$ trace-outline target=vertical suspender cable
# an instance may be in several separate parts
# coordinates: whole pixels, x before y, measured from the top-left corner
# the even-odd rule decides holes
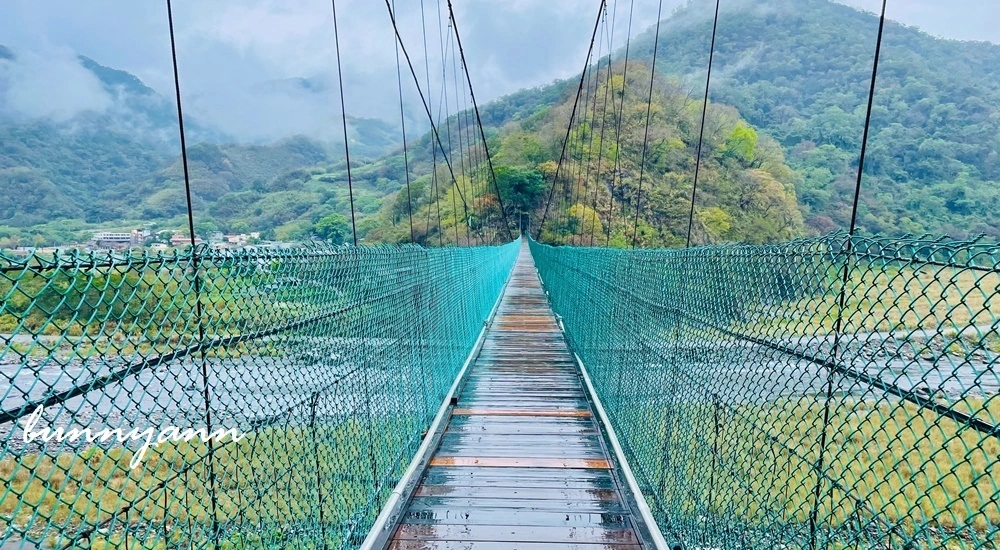
[[[580,196],[581,180],[584,176],[584,146],[585,140],[584,133],[592,135],[592,128],[587,126],[588,122],[590,100],[591,96],[591,84],[594,79],[595,70],[592,66],[593,56],[586,69],[587,77],[583,103],[582,114],[577,124],[577,137],[576,142],[578,153],[578,157],[575,168],[575,172],[571,177],[572,184],[569,205],[571,210],[579,200]],[[598,65],[603,43],[603,36],[597,40],[598,48]],[[567,211],[567,219],[572,217]],[[574,158],[571,153],[570,158]]]
[[[448,89],[448,66],[449,52],[454,56],[454,41],[450,39],[446,46],[444,38],[445,34],[442,25],[443,19],[440,0],[436,0],[437,7],[439,39],[442,63],[441,100],[438,110],[438,120],[440,121],[442,114],[442,107],[445,122],[448,142],[448,152],[454,159],[455,149],[452,139],[451,126],[451,118],[449,114]],[[452,192],[453,212],[455,212],[455,226],[456,244],[460,245],[457,203],[456,196],[461,200],[463,213],[467,220],[469,216],[469,207],[464,190],[453,171],[452,174]],[[458,140],[458,146],[460,162],[459,167],[464,176],[465,170],[465,155],[463,151],[461,134],[459,131]],[[471,228],[465,223],[467,245],[471,244]],[[477,230],[477,236],[481,237]],[[452,75],[457,79],[457,75]]]
[[[331,0],[333,16],[333,21],[335,48],[336,56],[340,104],[342,112],[342,121],[346,167],[351,214],[352,234],[353,244],[357,247],[358,241],[356,223],[356,218],[353,189],[348,129],[346,107],[343,80],[337,14],[336,0]]]
[[[703,107],[700,126],[696,157],[696,162],[689,216],[689,222],[686,239],[686,247],[690,247],[692,238],[693,224],[693,218],[695,210],[696,196],[703,150],[704,133],[705,129],[710,86],[719,16],[719,9],[721,0],[716,0],[715,14],[714,18],[711,42],[709,61],[706,79]]]
[[[402,40],[395,17],[395,13],[391,5],[390,0],[385,0],[385,5],[389,14],[395,35],[397,41],[406,61],[422,104],[431,126],[431,134],[433,138],[432,144],[436,143],[442,154],[442,157],[448,170],[453,182],[457,181],[452,164],[442,141],[439,131],[426,96],[420,85],[412,60],[406,47]],[[464,195],[460,193],[459,196],[465,204]]]
[[[448,152],[454,160],[455,152],[455,147],[452,140],[451,119],[449,114],[450,104],[448,100],[448,50],[444,41],[444,31],[442,25],[441,9],[440,0],[437,0],[439,49],[441,54],[441,100],[438,113],[440,121],[443,106],[443,114],[446,125],[445,129],[448,145]],[[456,246],[461,246],[459,223],[459,216],[457,204],[457,193],[459,193],[459,184],[457,178],[453,181],[452,192],[452,200]],[[459,138],[459,171],[464,174],[464,157],[461,153],[461,142]],[[466,226],[467,245],[469,240],[468,226]],[[468,217],[467,207],[462,209]],[[467,206],[463,200],[463,207]]]
[[[593,246],[596,226],[599,216],[597,211],[599,192],[601,185],[601,172],[603,157],[607,116],[607,104],[611,85],[613,52],[614,28],[617,9],[617,0],[615,0],[609,33],[607,74],[605,80],[604,96],[601,109],[601,129],[599,137],[598,156],[592,205],[593,215],[591,219],[591,224],[588,246]],[[607,25],[607,18],[605,14],[605,25]],[[594,108],[596,113],[596,98]]]
[[[563,144],[562,150],[556,170],[553,177],[545,207],[536,235],[536,239],[540,239],[542,232],[550,207],[555,187],[566,153],[566,149],[569,141],[573,123],[575,119],[578,105],[586,77],[587,70],[591,57],[598,30],[606,1],[602,0],[600,3],[588,51],[576,96],[576,102],[573,107]]]
[[[831,363],[836,364],[843,331],[843,313],[846,306],[847,292],[850,276],[850,263],[853,250],[853,238],[856,232],[857,220],[871,120],[886,17],[887,0],[883,0],[882,4],[872,68],[866,115],[861,144],[849,232],[844,252],[844,264],[842,269],[841,286],[838,296],[838,311],[834,329],[834,341],[831,353]],[[833,399],[834,387],[834,373],[832,369],[828,374],[825,396],[823,416],[823,426],[820,434],[819,451],[816,468],[817,480],[814,491],[814,499],[809,521],[811,550],[817,548],[817,525],[821,494],[821,473],[824,465],[827,442],[827,432],[830,421],[830,403]]]
[[[689,221],[685,248],[690,248],[698,178],[701,161],[712,70],[714,59],[714,53],[718,27],[720,0],[716,0],[714,15],[709,58],[707,71],[703,105],[699,129],[699,137],[697,147],[695,173],[689,213]],[[685,291],[688,279],[689,263],[690,255],[683,255],[682,260],[679,285],[682,302],[686,300],[688,295]],[[681,327],[679,322],[674,321],[672,331],[673,346],[676,348],[679,344]],[[663,443],[662,454],[665,461],[669,459],[669,442],[666,438]],[[713,447],[712,460],[712,471],[714,476],[715,451]],[[709,498],[709,507],[711,507],[712,495],[710,491]],[[687,305],[681,304],[682,309]]]
[[[171,51],[173,78],[178,121],[182,166],[183,171],[190,243],[192,250],[193,285],[195,294],[195,312],[197,319],[198,344],[200,348],[201,370],[203,385],[202,396],[205,402],[206,428],[210,434],[213,429],[211,409],[209,379],[203,346],[205,339],[203,308],[201,301],[200,260],[196,240],[194,223],[193,204],[182,102],[172,4],[171,0],[166,0]],[[208,440],[208,464],[210,503],[212,518],[212,538],[217,544],[219,533],[217,510],[216,482],[214,468],[214,441]]]
[[[457,49],[452,35],[449,40],[449,46],[452,52],[452,82],[455,94],[456,124],[456,130],[458,134],[459,151],[461,156],[462,162],[463,181],[459,184],[463,187],[471,183],[472,164],[473,162],[468,135],[463,129],[462,117],[464,110],[464,97],[459,86],[457,59]],[[479,218],[477,210],[475,188],[471,186],[464,191],[469,194],[472,210],[472,218],[467,217],[466,222],[467,239],[472,220]],[[448,27],[450,30],[453,24],[450,19]]]
[[[648,149],[649,127],[651,114],[652,98],[654,88],[659,37],[662,13],[662,0],[658,1],[658,11],[655,35],[654,40],[647,108],[646,115],[643,144],[640,165],[640,170],[636,198],[636,207],[633,234],[631,248],[636,249],[640,210],[642,198],[642,185],[645,168],[645,163]]]
[[[508,236],[513,241],[513,236],[508,217],[503,201],[502,195],[499,189],[491,156],[486,138],[478,105],[474,93],[474,91],[459,31],[457,25],[451,0],[448,0],[448,6],[463,68],[467,81],[478,128],[489,170],[492,183],[497,194],[499,208],[500,208]]]
[[[606,4],[602,17],[602,23],[598,43],[597,59],[595,67],[591,69],[591,76],[588,80],[588,89],[585,104],[584,119],[586,123],[586,112],[590,98],[590,79],[594,81],[593,92],[593,103],[587,129],[586,154],[586,161],[581,163],[578,173],[578,180],[582,180],[582,195],[581,206],[585,208],[589,194],[588,188],[591,171],[594,139],[596,135],[595,129],[597,108],[597,99],[600,82],[601,64],[603,57],[604,34],[607,28]],[[586,221],[587,217],[586,210],[581,208],[580,241],[582,245],[586,230]],[[581,143],[581,162],[584,159],[584,150],[583,143]]]
[[[434,197],[434,208],[429,209],[428,215],[430,220],[436,208],[438,227],[438,245],[443,247],[443,230],[441,226],[441,210],[437,169],[437,149],[434,144],[433,140],[429,140],[431,148],[432,160],[431,186]],[[430,76],[430,61],[427,42],[426,9],[425,10],[424,0],[420,0],[422,39],[425,64],[425,80],[428,97],[431,97]],[[428,110],[429,123],[434,127],[434,121],[430,110]],[[397,45],[402,46],[402,41],[397,29]],[[390,6],[390,14],[394,19],[394,9]],[[417,79],[415,72],[413,77]],[[417,84],[419,92],[419,81]]]
[[[415,242],[415,235],[413,221],[413,215],[411,189],[411,182],[408,158],[407,140],[404,105],[403,100],[403,93],[399,53],[399,46],[398,42],[394,41],[396,66],[397,70],[397,79],[399,98],[401,127],[406,189],[407,201],[407,211],[409,224],[410,240],[411,244]],[[395,0],[392,0],[393,10],[395,7]]]
[[[628,66],[630,50],[631,32],[634,10],[634,0],[630,0],[630,5],[622,77],[623,81],[621,94],[622,94],[616,125],[616,141],[615,160],[610,189],[610,198],[608,212],[608,224],[606,230],[607,245],[610,246],[613,221],[614,195],[615,183],[616,178],[620,178],[621,138],[621,134],[628,75]]]

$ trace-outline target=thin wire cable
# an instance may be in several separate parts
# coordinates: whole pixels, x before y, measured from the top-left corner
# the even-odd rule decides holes
[[[590,120],[590,138],[587,144],[587,158],[586,169],[583,179],[583,206],[587,206],[587,201],[592,187],[594,192],[594,202],[590,205],[592,211],[596,212],[595,207],[597,203],[597,187],[600,179],[596,178],[591,186],[590,176],[594,163],[594,141],[597,136],[597,99],[601,86],[601,64],[604,57],[604,39],[608,29],[608,12],[607,5],[605,5],[603,23],[601,27],[600,44],[597,49],[597,66],[594,70],[594,103],[591,109]],[[580,225],[580,244],[582,245],[587,235],[587,221],[590,220],[593,227],[593,220],[588,212],[583,210],[584,217]],[[608,63],[610,64],[612,56],[608,55]],[[603,121],[604,109],[601,113]],[[604,107],[608,107],[606,101]]]
[[[585,142],[592,142],[593,134],[593,117],[588,121],[591,96],[594,95],[596,105],[596,86],[593,95],[591,92],[595,72],[599,73],[600,61],[603,50],[603,34],[604,26],[602,25],[597,42],[598,46],[597,55],[597,71],[592,66],[593,62],[587,66],[588,75],[583,107],[583,116],[577,127],[577,142],[579,154],[579,159],[576,165],[576,174],[573,179],[572,196],[570,202],[570,209],[580,201],[581,192],[586,197],[587,182],[585,178],[589,168],[590,159],[589,155],[585,155]],[[606,20],[606,4],[602,14],[602,21]],[[571,215],[567,211],[567,220],[572,219]],[[581,206],[585,205],[586,199],[584,198]],[[582,126],[585,131],[580,130]]]
[[[621,177],[620,170],[621,166],[620,162],[622,145],[621,138],[622,125],[627,85],[629,56],[630,52],[631,34],[634,10],[634,0],[630,0],[630,4],[627,34],[623,66],[621,100],[618,112],[616,128],[616,142],[615,163],[610,188],[610,197],[608,213],[608,224],[606,232],[607,245],[610,246],[613,221],[614,199],[615,181]],[[624,203],[623,208],[624,213]]]
[[[439,183],[437,159],[437,150],[433,141],[429,140],[431,148],[432,164],[432,173],[431,184],[434,202],[428,213],[428,219],[433,218],[433,213],[436,209],[438,227],[438,247],[443,246],[444,232],[441,223],[442,217],[439,190]],[[428,97],[432,97],[432,90],[430,80],[430,59],[428,51],[426,17],[426,12],[424,0],[420,0],[422,37],[425,71],[425,78]],[[434,121],[428,109],[428,117],[431,125],[434,126]],[[397,45],[401,45],[402,41],[397,30]],[[394,10],[389,13],[392,17]],[[419,83],[417,85],[419,92]],[[418,78],[414,75],[415,80]]]
[[[569,141],[573,123],[575,119],[578,105],[586,77],[586,72],[589,65],[593,50],[594,43],[596,38],[606,0],[601,0],[596,18],[594,27],[584,66],[576,96],[576,102],[571,113],[570,119],[556,171],[555,171],[543,215],[540,221],[536,236],[536,240],[541,238],[542,231],[549,211],[553,195]]]
[[[592,157],[592,146],[595,135],[594,126],[596,119],[597,91],[599,85],[600,69],[603,50],[605,23],[601,28],[598,40],[598,46],[596,67],[588,67],[589,72],[587,88],[584,104],[584,121],[587,137],[581,135],[579,143],[580,155],[580,161],[577,171],[577,177],[574,181],[574,199],[571,209],[578,201],[581,206],[580,235],[580,242],[582,243],[586,222],[586,213],[585,206],[589,195],[588,188]],[[602,15],[602,22],[606,22],[606,5]],[[590,100],[593,96],[593,109],[590,109]],[[591,110],[589,121],[587,119],[587,110]]]
[[[437,0],[439,49],[441,62],[441,95],[438,110],[438,124],[443,116],[445,124],[445,133],[448,145],[448,152],[454,160],[455,150],[452,138],[450,108],[450,103],[448,97],[448,81],[447,70],[449,51],[445,45],[441,17],[440,0]],[[459,222],[459,214],[456,194],[459,180],[456,178],[451,189],[452,207],[454,222],[455,244],[461,246]],[[459,154],[459,171],[464,173],[464,157]],[[463,210],[467,216],[468,209],[464,208]]]
[[[358,242],[356,223],[356,217],[353,188],[347,117],[342,70],[336,2],[336,0],[331,0],[335,45],[340,104],[342,112],[342,120],[346,166],[351,214],[352,237],[354,246],[357,246]]]
[[[583,159],[578,159],[579,144],[581,143],[581,117],[577,117],[572,126],[570,142],[566,160],[567,166],[566,170],[567,174],[563,187],[562,207],[559,214],[558,220],[562,220],[564,228],[568,230],[571,218],[570,211],[574,205],[579,175],[579,168]],[[590,74],[589,62],[585,72],[588,77],[585,89],[589,93]],[[586,114],[586,94],[580,98],[584,100],[580,112]]]
[[[662,0],[658,1],[658,11],[655,35],[654,40],[648,99],[643,144],[640,165],[640,170],[636,196],[636,208],[632,242],[632,249],[636,248],[640,212],[642,197],[642,185],[648,146],[649,128],[655,77],[658,48],[659,35],[661,23],[662,11]]]
[[[691,244],[693,227],[693,218],[695,210],[696,198],[703,148],[703,143],[707,112],[712,71],[713,66],[719,15],[719,11],[721,0],[716,0],[715,12],[711,40],[710,53],[706,81],[698,144],[697,147],[695,172],[689,214],[689,223],[687,232],[685,248],[689,248]]]
[[[838,295],[838,310],[834,328],[834,340],[831,352],[832,363],[836,365],[843,331],[843,313],[846,307],[847,288],[850,280],[850,261],[853,250],[853,243],[856,230],[858,213],[873,107],[886,18],[887,0],[883,0],[882,4],[872,68],[866,115],[862,138],[850,225],[845,249],[840,291]],[[821,472],[823,468],[827,443],[827,433],[830,422],[830,404],[833,400],[835,370],[829,370],[825,394],[823,418],[823,427],[820,433],[819,451],[816,471]],[[817,546],[816,533],[820,503],[821,483],[818,479],[814,491],[814,499],[809,521],[810,533],[810,548],[815,550]]]
[[[582,110],[583,115],[577,124],[576,141],[576,146],[578,154],[575,168],[575,172],[572,182],[571,194],[569,204],[571,209],[576,204],[579,199],[580,191],[580,182],[584,175],[584,144],[585,140],[584,133],[592,136],[592,128],[586,126],[588,121],[591,91],[593,81],[594,71],[589,63],[586,69],[587,77]],[[599,57],[603,40],[602,37],[597,40]],[[572,217],[567,212],[567,218]],[[571,159],[575,156],[571,154]]]
[[[480,136],[491,179],[497,194],[498,205],[501,211],[508,237],[513,241],[513,235],[511,230],[508,216],[503,201],[503,197],[498,185],[492,160],[483,126],[480,112],[475,95],[461,38],[457,25],[451,0],[448,0],[448,6],[463,68],[466,78]]]
[[[598,156],[595,179],[596,181],[592,206],[594,214],[591,220],[590,236],[588,246],[594,247],[596,224],[599,218],[598,210],[598,196],[601,185],[601,171],[603,163],[603,155],[605,148],[605,135],[607,127],[607,107],[612,81],[612,74],[614,38],[617,10],[617,0],[613,4],[611,24],[609,32],[607,73],[605,78],[604,95],[601,118],[601,131],[599,139]]]
[[[395,18],[395,14],[389,0],[384,1],[390,16],[396,38],[407,62],[407,65],[412,75],[420,98],[426,114],[431,125],[431,132],[440,150],[453,182],[457,181],[451,162],[447,154],[439,132],[425,94],[419,83],[413,63],[405,44],[402,40],[400,32]],[[464,196],[460,194],[460,198],[465,201]]]
[[[465,94],[461,92],[458,75],[457,58],[454,45],[452,45],[453,54],[452,61],[453,82],[455,93],[456,121],[456,128],[458,132],[461,151],[465,165],[462,185],[470,198],[472,213],[472,217],[466,221],[467,227],[471,227],[472,220],[478,220],[481,216],[476,199],[476,190],[472,181],[473,163],[471,144],[467,130],[468,118],[465,109]],[[464,125],[463,123],[463,114],[466,114]]]
[[[199,347],[200,369],[203,385],[202,394],[205,404],[206,429],[210,434],[213,429],[211,406],[210,382],[203,343],[206,339],[201,292],[200,259],[195,233],[192,192],[184,123],[184,119],[173,13],[171,0],[166,0],[177,116],[185,190],[186,205],[188,213],[188,225],[192,257],[195,314],[197,318],[197,330]],[[217,545],[220,530],[217,513],[216,476],[214,470],[214,442],[210,439],[208,443],[208,460],[210,504],[212,516],[212,536]]]
[[[411,244],[415,242],[415,234],[413,220],[413,214],[411,188],[411,183],[408,154],[406,127],[401,71],[399,53],[399,44],[394,41],[399,99],[402,140],[407,200],[407,209]],[[393,9],[395,7],[395,0],[392,0]]]
[[[464,134],[462,130],[461,109],[459,93],[456,50],[452,33],[450,32],[447,47],[450,54],[452,76],[451,83],[455,92],[454,99],[456,112],[454,116],[455,120],[460,163],[463,179],[455,184],[462,187],[462,193],[466,191],[464,187],[468,179],[470,161],[467,157],[467,143],[464,139]],[[471,245],[471,220],[477,216],[474,193],[470,198],[471,202],[472,215],[470,219],[469,208],[464,208],[467,245]],[[447,28],[451,29],[451,21],[449,20]],[[440,0],[438,4],[440,11]]]

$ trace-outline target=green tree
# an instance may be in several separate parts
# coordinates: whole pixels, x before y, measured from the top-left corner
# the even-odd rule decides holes
[[[339,213],[333,213],[319,220],[313,227],[313,233],[317,236],[325,241],[335,244],[340,244],[344,243],[348,236],[350,230],[347,218]]]
[[[520,212],[532,210],[546,189],[546,183],[541,171],[537,169],[517,166],[498,166],[495,170],[497,182],[501,195],[505,201],[505,207]]]

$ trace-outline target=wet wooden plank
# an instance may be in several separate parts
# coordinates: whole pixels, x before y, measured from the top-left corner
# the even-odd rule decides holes
[[[591,410],[563,409],[535,409],[523,408],[519,409],[507,408],[502,408],[484,407],[475,409],[455,408],[453,414],[457,416],[525,416],[532,417],[536,416],[551,417],[588,417],[592,415]]]
[[[396,527],[388,548],[403,550],[417,549],[636,550],[643,546],[635,530],[637,524],[622,495],[576,365],[543,292],[526,246],[522,251],[491,328],[458,396],[456,405],[433,454]]]
[[[414,496],[464,498],[475,499],[479,498],[541,500],[588,500],[613,501],[621,499],[616,489],[596,489],[592,488],[580,489],[564,489],[521,487],[469,487],[458,485],[425,485],[419,486]]]
[[[422,481],[423,485],[450,485],[470,487],[522,487],[545,488],[610,489],[615,487],[614,480],[607,470],[552,470],[495,468],[482,468],[440,467],[438,468],[429,468]],[[580,475],[570,475],[571,471]]]
[[[437,525],[443,524],[462,525],[492,525],[502,522],[515,525],[536,526],[558,526],[591,527],[600,526],[627,530],[630,526],[628,516],[623,514],[592,512],[579,513],[581,512],[568,513],[557,511],[525,510],[508,508],[458,508],[453,510],[445,508],[432,508],[428,509],[412,509],[403,520],[407,523]]]
[[[557,468],[570,469],[574,468],[589,469],[611,469],[608,459],[541,458],[491,457],[452,456],[436,456],[430,460],[430,466],[468,466],[538,468]]]
[[[638,550],[643,547],[636,545],[601,543],[584,544],[576,543],[522,543],[475,541],[422,541],[403,540],[399,541],[393,541],[389,547],[392,550]]]
[[[637,537],[631,529],[618,529],[598,527],[548,526],[500,525],[428,525],[404,523],[398,527],[395,537],[398,540],[443,540],[509,542],[583,543],[590,542],[629,544],[638,544]]]
[[[627,515],[629,510],[619,501],[583,500],[531,499],[497,498],[415,497],[407,510],[474,509],[486,508],[518,510],[523,512],[540,511],[551,511],[567,513],[602,513]]]

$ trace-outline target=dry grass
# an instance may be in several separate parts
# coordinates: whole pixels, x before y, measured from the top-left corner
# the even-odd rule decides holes
[[[832,405],[822,478],[817,476],[823,410],[812,397],[769,404],[720,411],[717,438],[711,404],[698,405],[661,427],[660,438],[670,428],[681,449],[652,477],[667,488],[662,501],[687,513],[703,514],[707,511],[753,524],[805,525],[809,522],[818,478],[822,497],[818,516],[821,523],[843,533],[837,537],[850,542],[859,520],[864,523],[879,515],[876,525],[881,533],[893,527],[897,535],[913,536],[922,541],[933,538],[938,548],[999,548],[996,535],[1000,522],[1000,440],[970,429],[960,429],[956,422],[908,403],[866,402],[847,398]],[[969,399],[954,406],[994,425],[1000,420],[1000,398],[987,402]],[[719,449],[713,460],[710,450]]]
[[[855,271],[848,285],[847,299],[843,314],[844,330],[848,332],[883,332],[920,329],[941,330],[944,335],[950,337],[974,327],[988,327],[1000,320],[1000,274],[943,268],[924,267],[919,269],[875,269]],[[745,329],[789,336],[813,335],[831,331],[838,316],[839,282],[829,281],[829,291],[822,294],[763,308],[761,315],[754,317]],[[986,334],[966,334],[967,338],[980,338]]]
[[[10,525],[33,540],[45,540],[57,547],[67,544],[80,527],[96,526],[115,518],[115,528],[92,536],[89,548],[123,548],[129,530],[129,548],[173,548],[168,542],[178,537],[205,540],[212,521],[210,472],[214,474],[218,521],[222,524],[273,525],[272,542],[286,539],[289,525],[314,524],[318,534],[318,500],[321,489],[324,499],[324,518],[331,544],[344,540],[343,525],[375,516],[382,499],[375,493],[386,489],[372,479],[371,442],[380,478],[389,479],[405,467],[396,456],[414,440],[419,429],[401,419],[370,428],[353,421],[317,430],[318,444],[308,428],[269,429],[217,448],[210,471],[207,446],[199,441],[161,444],[149,449],[141,466],[130,470],[131,450],[90,448],[82,452],[45,455],[8,456],[0,460],[0,533]],[[222,547],[241,548],[238,534]]]

